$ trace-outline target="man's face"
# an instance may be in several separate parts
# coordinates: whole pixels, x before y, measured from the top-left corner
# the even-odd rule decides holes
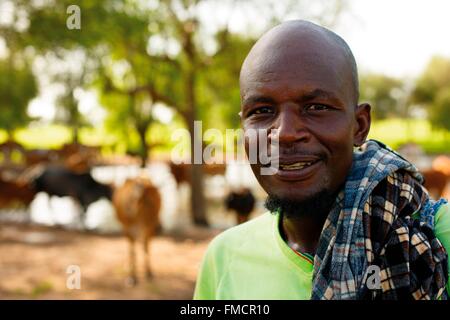
[[[338,54],[320,44],[313,43],[305,48],[293,45],[277,51],[263,50],[258,61],[248,64],[241,78],[242,122],[244,133],[250,129],[262,129],[267,131],[268,141],[274,137],[269,130],[277,128],[279,143],[279,171],[273,175],[261,175],[261,164],[252,164],[252,169],[259,182],[269,195],[283,199],[301,202],[311,198],[323,191],[336,192],[343,183],[352,163],[353,144],[364,142],[370,122],[369,106],[365,105],[357,107],[351,80],[351,71],[342,54]],[[249,147],[247,140],[245,146],[248,155]]]

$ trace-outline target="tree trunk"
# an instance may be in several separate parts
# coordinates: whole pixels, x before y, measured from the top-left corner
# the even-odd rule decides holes
[[[141,168],[145,168],[148,160],[149,147],[147,142],[146,137],[147,126],[145,126],[141,128],[138,128],[138,132],[140,143],[140,150],[141,164]]]
[[[204,192],[204,182],[202,165],[203,159],[201,159],[200,164],[195,164],[194,155],[195,146],[198,145],[202,146],[202,134],[195,134],[194,122],[197,118],[196,113],[195,80],[195,73],[194,66],[191,65],[187,73],[186,85],[187,105],[188,112],[187,117],[188,126],[190,134],[191,150],[191,162],[192,160],[190,185],[191,189],[191,213],[194,224],[202,226],[209,226],[206,217],[205,199]]]
[[[204,190],[204,181],[202,164],[198,164],[192,163],[190,173],[191,177],[190,181],[191,193],[191,213],[193,220],[194,224],[203,226],[207,226],[208,224],[206,217]],[[191,154],[194,155],[194,147],[195,139],[193,135],[193,129],[189,128],[192,136],[191,139]]]
[[[79,130],[78,125],[73,125],[72,128],[72,143],[74,144],[78,144],[79,140]]]
[[[14,138],[14,133],[12,129],[6,128],[7,140],[5,141],[15,141]]]

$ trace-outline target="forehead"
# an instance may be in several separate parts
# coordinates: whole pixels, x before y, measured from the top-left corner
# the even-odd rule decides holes
[[[240,81],[241,89],[241,98],[245,100],[250,95],[261,93],[279,95],[300,94],[304,91],[309,91],[318,89],[329,92],[346,102],[350,102],[353,93],[352,84],[353,86],[351,67],[349,62],[341,48],[332,43],[318,39],[306,37],[295,42],[291,41],[277,42],[261,45],[257,44],[247,58],[242,68]]]

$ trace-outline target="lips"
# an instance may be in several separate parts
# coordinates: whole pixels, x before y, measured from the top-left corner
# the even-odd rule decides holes
[[[322,162],[322,158],[315,156],[304,156],[300,157],[281,157],[272,162],[271,164],[274,168],[278,161],[278,169],[275,175],[278,179],[292,181],[305,180],[312,176],[319,168]]]
[[[285,170],[289,171],[294,170],[299,170],[308,167],[318,161],[295,161],[297,162],[289,163],[283,163],[285,164],[280,163],[279,166],[280,170]]]

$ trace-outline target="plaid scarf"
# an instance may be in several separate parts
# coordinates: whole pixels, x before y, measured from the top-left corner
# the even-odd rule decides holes
[[[448,276],[447,254],[444,248],[434,234],[434,215],[445,199],[435,202],[429,199],[427,192],[422,186],[423,178],[413,165],[383,144],[370,139],[354,153],[353,164],[344,186],[324,225],[314,260],[313,286],[311,299],[380,299],[384,300],[405,299],[429,299],[446,298],[445,289]],[[367,270],[369,266],[379,266],[380,287],[370,291],[365,283],[368,278]],[[410,216],[418,212],[420,218],[414,219]]]

